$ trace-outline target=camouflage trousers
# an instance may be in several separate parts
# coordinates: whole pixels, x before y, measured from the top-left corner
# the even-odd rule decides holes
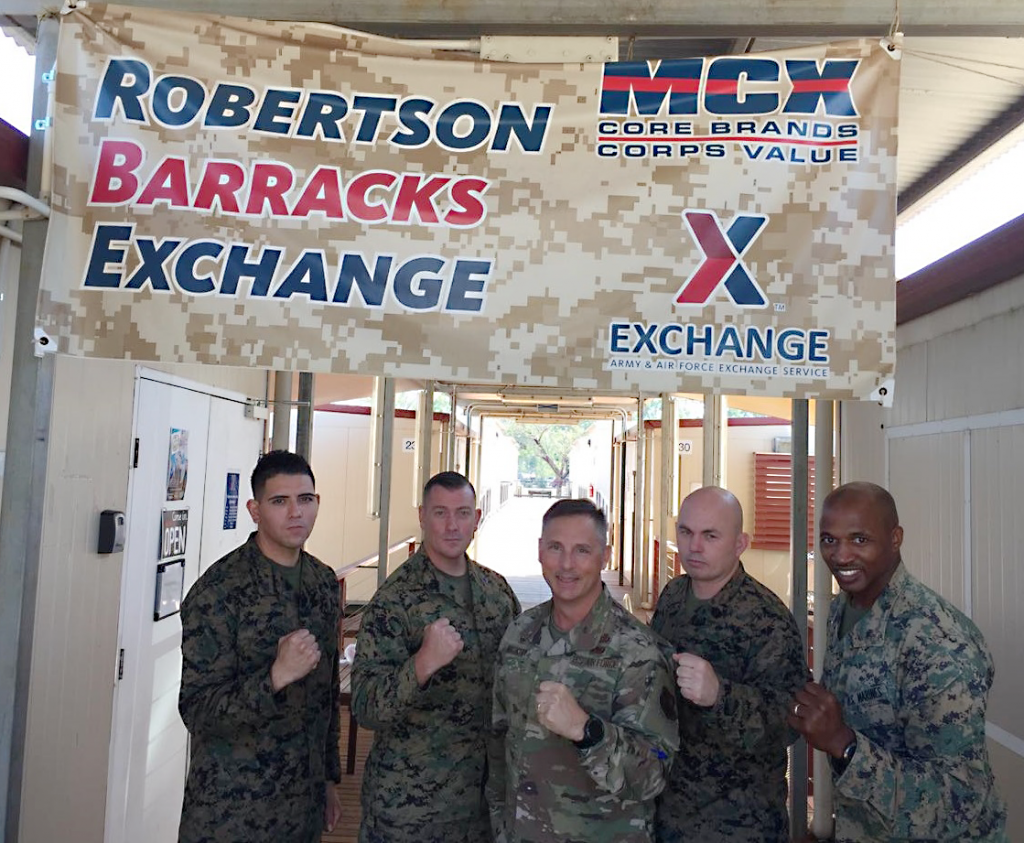
[[[405,826],[384,822],[364,819],[359,832],[358,843],[492,843],[493,839],[489,818],[486,816],[476,820],[454,820]]]

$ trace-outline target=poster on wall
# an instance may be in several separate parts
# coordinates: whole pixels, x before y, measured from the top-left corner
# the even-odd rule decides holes
[[[188,474],[188,431],[176,428],[170,428],[169,451],[167,473],[167,501],[179,501],[184,499],[186,490]]]
[[[236,530],[237,522],[240,482],[240,472],[227,472],[226,477],[226,486],[223,523],[223,530]]]
[[[320,24],[287,24],[89,4],[62,16],[54,99],[52,206],[37,320],[63,354],[585,389],[728,392],[788,397],[867,398],[891,377],[895,358],[894,242],[899,48],[879,38],[805,46],[789,51],[642,61],[535,65],[489,62]]]
[[[189,509],[184,509],[164,509],[161,513],[161,527],[160,536],[159,559],[161,561],[174,557],[186,555],[188,528],[188,519]]]

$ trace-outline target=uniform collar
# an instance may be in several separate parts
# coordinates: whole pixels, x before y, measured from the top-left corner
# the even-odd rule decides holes
[[[567,633],[564,639],[567,653],[579,651],[590,651],[600,644],[602,638],[606,638],[613,618],[614,609],[614,601],[609,592],[606,585],[602,583],[601,592],[588,614]],[[553,622],[552,614],[554,605],[553,600],[546,603],[547,609],[542,620],[545,626]]]
[[[845,641],[846,646],[857,648],[873,646],[885,632],[893,607],[908,585],[910,575],[901,561],[886,586],[865,615],[847,635]],[[840,605],[830,616],[830,637],[837,637],[842,616],[850,602],[850,597],[844,591],[836,602]]]
[[[404,564],[416,563],[420,565],[419,575],[423,583],[432,590],[439,590],[442,573],[432,562],[421,546]],[[467,565],[467,573],[473,586],[478,590],[482,587],[482,576],[479,567],[468,555],[464,554]]]
[[[716,605],[729,602],[734,595],[742,588],[744,582],[747,576],[741,560],[737,569],[732,576],[713,597],[701,602],[711,605]],[[687,575],[686,580],[686,593],[684,593],[684,599],[693,589],[693,579]]]
[[[265,587],[276,589],[278,581],[283,578],[280,570],[281,566],[265,555],[260,548],[257,541],[257,531],[252,531],[243,548],[254,574]],[[310,558],[309,554],[304,550],[300,550],[300,558],[298,564]]]

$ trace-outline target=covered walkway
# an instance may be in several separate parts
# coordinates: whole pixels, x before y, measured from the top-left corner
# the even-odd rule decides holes
[[[482,564],[502,574],[509,582],[525,610],[550,598],[550,590],[541,575],[538,548],[543,514],[555,502],[555,498],[539,497],[512,497],[501,509],[491,514],[478,531],[474,546],[470,547],[470,555]],[[628,588],[619,587],[617,574],[608,570],[602,577],[616,599],[621,600]]]
[[[512,497],[503,508],[491,514],[477,534],[474,546],[470,548],[470,555],[482,564],[499,572],[509,581],[525,610],[550,598],[550,591],[540,573],[538,550],[542,516],[555,499],[540,497]],[[359,729],[354,774],[343,773],[340,789],[343,810],[342,820],[333,832],[322,837],[323,843],[356,843],[361,814],[359,799],[364,766],[373,736],[372,730]],[[348,740],[349,719],[347,710],[343,710],[340,745],[344,772]],[[620,600],[627,589],[618,586],[617,572],[608,571],[602,576],[613,595]]]

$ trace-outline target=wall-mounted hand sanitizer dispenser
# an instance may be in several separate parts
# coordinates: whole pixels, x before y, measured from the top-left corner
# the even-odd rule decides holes
[[[103,510],[100,515],[98,546],[97,552],[101,554],[108,554],[123,551],[125,541],[125,516],[123,512],[112,510]]]

